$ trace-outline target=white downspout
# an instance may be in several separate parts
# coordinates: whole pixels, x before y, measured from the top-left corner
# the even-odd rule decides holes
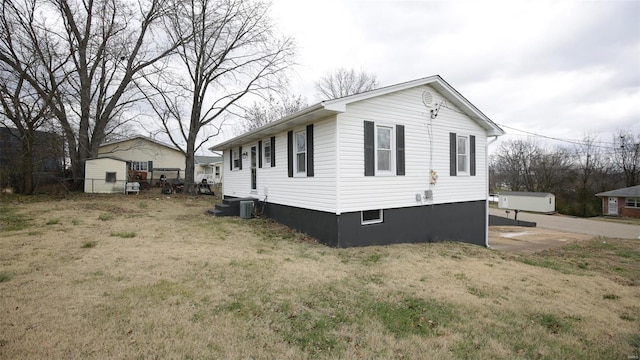
[[[496,141],[498,138],[498,136],[494,136],[492,140],[487,142],[485,146],[485,172],[486,176],[485,178],[487,182],[485,187],[486,193],[485,205],[486,209],[485,223],[485,247],[490,249],[489,240],[489,187],[488,189],[489,181],[489,164],[488,149],[489,145]]]

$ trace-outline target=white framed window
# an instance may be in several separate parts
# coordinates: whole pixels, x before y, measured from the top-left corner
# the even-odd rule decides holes
[[[105,178],[105,182],[110,183],[114,183],[117,181],[116,176],[116,172],[106,172]]]
[[[146,161],[132,161],[130,164],[130,170],[137,171],[149,171],[148,166],[148,162]]]
[[[233,165],[233,169],[239,169],[240,167],[240,152],[238,148],[234,149],[233,149],[232,153]]]
[[[264,156],[263,167],[270,167],[271,165],[271,142],[270,140],[263,142],[263,152]]]
[[[215,177],[218,178],[220,177],[220,167],[221,166],[217,165],[215,167]]]
[[[640,198],[625,198],[625,207],[630,208],[640,208]]]
[[[383,222],[383,212],[382,208],[377,210],[366,210],[361,212],[361,224],[364,225],[374,224]]]
[[[466,136],[457,136],[456,157],[457,155],[457,171],[458,175],[465,175],[469,174],[469,138]]]
[[[257,146],[251,146],[250,164],[251,174],[251,190],[252,192],[257,190]]]
[[[393,128],[386,126],[376,126],[375,149],[376,147],[376,167],[377,173],[383,174],[387,173],[390,174],[392,173],[394,157],[392,156],[394,153],[393,148],[394,144],[393,139]]]
[[[294,163],[295,165],[295,175],[306,175],[306,155],[307,150],[306,145],[306,131],[303,130],[295,133],[294,139],[295,159]]]

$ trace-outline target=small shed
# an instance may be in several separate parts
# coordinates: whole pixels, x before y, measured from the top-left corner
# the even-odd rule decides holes
[[[85,184],[84,189],[85,193],[125,193],[127,178],[127,161],[119,158],[106,156],[108,157],[103,157],[87,159],[85,163]]]
[[[555,212],[555,195],[550,193],[538,192],[501,192],[499,195],[498,208],[503,209],[527,211],[545,213],[551,213]]]
[[[640,185],[617,189],[596,194],[597,196],[602,198],[602,203],[603,215],[614,216],[620,216],[640,218]]]

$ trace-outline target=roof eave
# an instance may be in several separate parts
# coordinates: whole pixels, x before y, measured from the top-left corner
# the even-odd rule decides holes
[[[218,151],[253,142],[288,129],[294,126],[311,122],[320,118],[344,112],[348,104],[422,85],[430,85],[438,91],[449,101],[458,107],[487,131],[487,136],[502,136],[506,132],[490,119],[438,75],[428,77],[393,85],[336,99],[321,102],[288,116],[242,135],[208,148],[212,151]]]
[[[300,111],[236,137],[216,145],[209,148],[210,151],[221,151],[248,143],[250,143],[281,132],[286,130],[292,127],[310,123],[318,119],[344,112],[345,108],[333,105],[325,106],[325,102],[321,102],[304,109]]]

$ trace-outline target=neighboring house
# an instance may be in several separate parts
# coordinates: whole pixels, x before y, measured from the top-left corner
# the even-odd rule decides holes
[[[194,178],[196,183],[200,183],[205,178],[209,184],[219,184],[222,180],[222,156],[199,156],[195,155],[195,170]]]
[[[53,132],[39,131],[34,131],[34,138],[33,165],[34,181],[38,184],[57,179],[63,171],[64,165],[64,142],[63,137]],[[0,187],[10,187],[17,186],[21,183],[22,175],[22,141],[18,128],[0,127]]]
[[[604,215],[640,218],[640,185],[629,187],[599,193],[594,196],[602,197],[602,210]]]
[[[127,161],[113,156],[102,156],[104,157],[88,159],[85,162],[85,180],[84,193],[124,193],[126,188],[128,171]]]
[[[277,221],[307,234],[330,246],[340,247],[452,240],[487,246],[488,192],[487,148],[489,137],[501,136],[505,132],[439,76],[433,76],[316,104],[291,115],[215,146],[211,150],[223,151],[223,195],[225,199],[251,198],[259,202],[257,209]],[[210,212],[217,213],[225,210],[219,208]]]
[[[555,213],[555,195],[550,193],[538,192],[511,192],[505,191],[498,194],[499,199],[498,204],[498,208],[503,209],[528,211],[546,213]]]
[[[184,177],[185,161],[185,156],[181,151],[173,146],[169,145],[148,137],[139,135],[128,138],[103,144],[99,147],[99,157],[112,156],[128,161],[130,174],[130,181],[138,181],[142,183],[147,183],[154,187],[162,175],[166,176],[169,180],[176,180]]]

